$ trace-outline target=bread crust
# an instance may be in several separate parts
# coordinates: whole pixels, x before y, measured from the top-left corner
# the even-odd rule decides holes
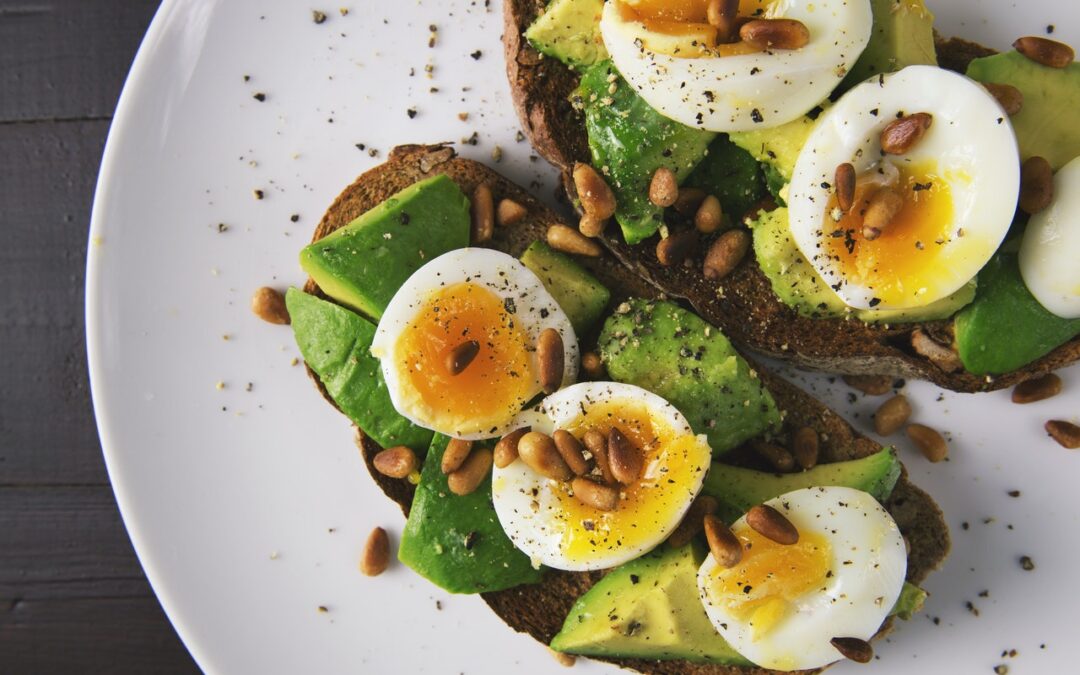
[[[952,391],[971,392],[998,390],[1047,373],[1080,360],[1080,336],[1021,369],[995,376],[977,376],[961,369],[950,373],[914,350],[910,335],[918,329],[947,343],[952,339],[952,320],[888,325],[868,324],[853,318],[807,318],[786,305],[776,295],[752,255],[719,285],[705,280],[701,272],[704,251],[699,251],[692,267],[672,269],[661,266],[655,255],[655,238],[631,247],[610,228],[604,242],[616,256],[667,295],[688,301],[703,317],[721,328],[733,341],[770,357],[790,361],[802,367],[834,373],[880,375],[927,380]],[[525,133],[538,153],[562,171],[564,189],[573,197],[572,164],[591,161],[582,116],[571,108],[569,114],[561,107],[578,83],[579,76],[556,59],[543,58],[522,36],[546,5],[542,0],[504,0],[504,48],[512,98]],[[941,66],[963,73],[972,59],[994,54],[993,50],[965,40],[935,36]]]
[[[458,158],[449,145],[420,146],[410,145],[393,148],[387,162],[364,173],[335,200],[316,228],[312,241],[322,238],[409,185],[436,174],[445,173],[468,194],[480,183],[489,183],[496,199],[510,198],[527,207],[527,219],[511,227],[497,227],[491,247],[517,256],[533,241],[544,236],[547,226],[562,219],[524,190],[480,163]],[[573,603],[603,575],[599,573],[571,573],[551,570],[541,583],[481,595],[485,601],[510,627],[547,644],[560,629]],[[881,446],[857,432],[843,418],[783,379],[758,369],[758,374],[785,414],[785,428],[812,426],[821,435],[821,462],[826,463],[866,456],[880,450]],[[950,545],[949,534],[942,513],[930,497],[909,482],[905,469],[887,505],[911,546],[907,579],[918,584],[946,558]],[[628,297],[659,297],[659,292],[609,255],[593,260],[580,260],[612,291],[614,304]],[[683,661],[651,661],[636,659],[602,659],[626,668],[659,675],[765,675],[773,670],[694,664]],[[358,443],[371,476],[386,495],[399,504],[407,516],[415,488],[406,480],[389,478],[375,471],[372,458],[382,448],[359,430]],[[324,297],[316,284],[309,279],[304,291]],[[310,368],[309,374],[328,403],[333,403]],[[879,635],[888,631],[892,621],[888,621]]]

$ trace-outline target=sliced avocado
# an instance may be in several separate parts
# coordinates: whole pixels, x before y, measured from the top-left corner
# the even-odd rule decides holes
[[[716,137],[708,147],[707,155],[686,180],[686,185],[704,189],[709,194],[715,195],[721,203],[723,212],[731,222],[737,223],[748,210],[766,195],[761,166],[753,156],[743,149],[734,144],[725,133]]]
[[[957,351],[966,370],[976,375],[999,374],[1022,368],[1080,334],[1080,319],[1064,319],[1049,312],[1035,299],[1024,283],[1019,270],[1018,258],[1007,242],[980,272],[980,285],[974,302],[959,313],[954,322]]]
[[[539,240],[532,243],[521,256],[522,263],[538,276],[545,287],[567,315],[577,335],[581,336],[587,333],[601,317],[610,299],[610,291],[591,274],[570,257],[554,250],[544,242]]]
[[[713,462],[701,493],[714,497],[720,502],[719,517],[729,523],[734,522],[753,506],[791,491],[808,487],[827,486],[844,486],[865,491],[880,502],[885,501],[891,493],[901,473],[901,465],[892,448],[887,448],[861,459],[819,465],[807,471],[790,474],[775,474]]]
[[[891,73],[911,65],[937,65],[937,60],[933,28],[934,16],[925,6],[923,0],[871,0],[873,16],[873,26],[870,41],[842,84],[841,89],[846,90],[875,75]]]
[[[1023,108],[1010,119],[1018,140],[1021,157],[1025,160],[1033,156],[1041,156],[1047,159],[1055,171],[1080,154],[1080,125],[1076,124],[1076,112],[1080,107],[1080,63],[1073,63],[1062,69],[1052,68],[1038,64],[1015,51],[972,60],[966,75],[979,82],[1013,85],[1023,93]]]
[[[772,168],[778,176],[773,182],[782,179],[783,183],[790,182],[798,156],[816,125],[816,118],[805,115],[786,124],[768,129],[731,133],[730,138],[732,142],[749,153],[758,161]]]
[[[379,361],[368,353],[376,327],[349,310],[291,287],[286,294],[286,302],[295,338],[305,362],[318,376],[326,391],[343,412],[381,446],[405,445],[419,451],[425,450],[431,441],[432,432],[414,425],[396,411],[392,404],[384,382]]]
[[[915,585],[905,581],[900,594],[891,610],[890,615],[898,617],[903,620],[910,620],[917,612],[921,611],[928,596],[927,592]]]
[[[672,303],[635,299],[622,304],[605,322],[598,343],[609,375],[616,381],[637,385],[665,398],[685,416],[695,432],[706,436],[714,454],[719,455],[754,437],[779,426],[781,418],[775,402],[748,364],[735,350],[723,334],[694,314]]]
[[[600,35],[599,24],[605,0],[553,0],[544,11],[525,32],[525,37],[537,51],[559,60],[570,67],[590,66],[609,57]]]
[[[493,508],[490,476],[471,494],[460,496],[449,491],[447,478],[441,469],[442,456],[449,441],[448,437],[436,433],[429,449],[401,539],[398,555],[400,561],[433,583],[451,593],[472,593],[496,591],[524,584],[536,583],[541,580],[541,570],[533,568],[528,557],[514,546],[504,532]]]
[[[699,663],[747,666],[753,665],[728,645],[711,624],[698,597],[697,572],[706,555],[702,546],[694,544],[676,548],[663,546],[649,554],[619,567],[608,573],[574,603],[560,631],[549,644],[555,651],[589,656],[654,659],[678,659]]]
[[[301,266],[329,297],[377,320],[395,293],[414,271],[430,260],[450,250],[469,246],[470,203],[455,182],[441,174],[408,187],[362,215],[344,227],[304,248],[300,255]]]
[[[668,119],[652,109],[618,73],[608,60],[586,69],[579,86],[572,96],[572,103],[584,109],[586,126],[593,165],[602,173],[615,194],[617,203],[616,218],[628,244],[635,244],[655,233],[663,222],[663,209],[652,204],[648,198],[648,186],[655,171],[662,166],[671,169],[681,184],[705,156],[707,148],[715,137],[714,133],[688,127]]]

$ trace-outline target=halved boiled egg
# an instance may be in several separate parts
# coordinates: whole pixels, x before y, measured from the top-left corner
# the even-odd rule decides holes
[[[751,529],[743,516],[731,528],[743,547],[742,559],[732,568],[720,567],[710,553],[698,572],[698,585],[704,608],[715,628],[735,650],[759,666],[784,671],[818,668],[843,658],[830,641],[838,636],[868,640],[877,632],[899,596],[906,577],[907,557],[904,540],[892,516],[868,493],[845,487],[814,487],[794,491],[765,502],[786,517],[798,529],[798,542],[788,545],[780,544]]]
[[[789,50],[774,49],[762,51],[743,42],[717,45],[717,30],[706,21],[706,0],[609,0],[605,5],[600,24],[603,41],[619,73],[649,105],[667,117],[688,126],[719,132],[756,130],[780,125],[800,117],[826,98],[841,81],[869,42],[872,26],[870,0],[741,0],[740,17],[799,20],[809,30],[809,42],[801,48]]]
[[[1016,139],[1006,114],[994,98],[978,84],[957,73],[929,66],[912,66],[890,75],[879,76],[854,88],[822,114],[797,160],[788,194],[791,235],[802,253],[844,302],[853,308],[902,309],[924,306],[952,294],[970,281],[992,256],[1007,233],[1015,212],[1019,187],[1019,158]],[[928,112],[933,121],[921,140],[903,155],[883,154],[880,133],[898,117]],[[873,194],[886,187],[900,194],[902,206],[879,237],[870,240],[863,235],[864,217]],[[838,165],[852,164],[858,177],[854,205],[846,214],[839,209],[833,184]]]
[[[540,334],[551,327],[561,335],[564,360],[563,384],[574,381],[578,359],[578,344],[570,320],[539,279],[516,258],[490,249],[466,248],[449,252],[420,267],[395,294],[378,324],[370,352],[380,360],[382,373],[394,408],[417,425],[459,438],[476,439],[495,437],[511,428],[515,417],[531,399],[541,392],[536,347]]]
[[[1080,158],[1076,158],[1060,169],[1054,177],[1054,198],[1049,207],[1031,217],[1024,235],[1019,258],[1020,270],[1025,284],[1040,304],[1055,315],[1068,319],[1080,318],[1080,237]]]
[[[519,423],[547,435],[562,428],[580,439],[591,429],[607,436],[611,429],[618,429],[629,442],[643,454],[643,468],[639,479],[627,485],[615,485],[620,494],[615,509],[601,510],[585,504],[573,495],[572,484],[543,477],[519,459],[504,468],[495,467],[492,486],[493,503],[500,523],[516,547],[528,554],[535,564],[571,571],[607,569],[641,556],[663,542],[680,521],[701,488],[712,454],[704,436],[695,435],[683,415],[664,399],[634,385],[607,382],[589,382],[568,387],[544,399],[537,409],[522,414]]]

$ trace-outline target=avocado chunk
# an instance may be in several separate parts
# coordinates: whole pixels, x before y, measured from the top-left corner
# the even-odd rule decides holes
[[[733,143],[728,135],[720,134],[710,143],[706,156],[686,180],[685,185],[704,189],[709,194],[715,195],[721,204],[725,219],[735,223],[755,204],[766,195],[761,165],[751,154]]]
[[[538,240],[533,242],[521,256],[521,262],[540,278],[544,286],[567,315],[577,335],[584,335],[600,319],[610,299],[610,291],[591,274],[570,257],[554,250],[544,242]]]
[[[1049,312],[1035,299],[1024,283],[1019,270],[1018,257],[1007,242],[980,272],[980,285],[975,301],[957,315],[954,324],[957,351],[966,370],[976,375],[999,374],[1022,368],[1080,334],[1080,319],[1064,319]]]
[[[688,127],[668,119],[652,109],[618,73],[609,60],[586,69],[571,99],[576,107],[583,108],[592,162],[604,176],[616,196],[617,206],[615,217],[628,244],[635,244],[655,233],[663,223],[663,209],[652,204],[648,198],[648,187],[654,172],[661,167],[672,169],[680,185],[705,156],[706,151],[716,134]]]
[[[721,504],[717,516],[730,524],[754,506],[791,491],[809,487],[826,486],[840,486],[854,488],[868,493],[880,502],[885,501],[891,493],[901,473],[901,465],[893,448],[886,448],[874,454],[860,459],[819,465],[807,471],[789,474],[775,474],[713,462],[705,481],[702,493],[714,497]]]
[[[890,613],[891,616],[895,616],[903,620],[910,620],[917,612],[921,611],[928,596],[927,592],[915,585],[908,582],[905,582],[897,599]]]
[[[773,172],[774,176],[771,181],[774,194],[779,192],[778,184],[790,183],[799,154],[817,124],[818,119],[805,115],[785,124],[769,129],[730,133],[730,141],[747,152]]]
[[[937,65],[937,60],[933,28],[934,15],[925,7],[923,0],[871,0],[873,23],[870,41],[841,85],[841,89],[846,90],[875,75],[891,73],[912,65]]]
[[[553,0],[544,11],[525,32],[525,37],[534,48],[543,54],[557,59],[573,68],[593,65],[609,57],[600,35],[599,22],[605,0]]]
[[[1023,105],[1021,111],[1010,118],[1018,140],[1021,157],[1024,161],[1033,156],[1041,156],[1048,160],[1055,172],[1080,154],[1080,129],[1075,120],[1076,111],[1080,106],[1080,63],[1073,63],[1062,69],[1052,68],[1038,64],[1015,51],[1003,53],[973,60],[967,69],[967,76],[982,83],[1008,84],[1018,88],[1023,93]]]
[[[329,297],[376,320],[380,317],[396,291],[424,263],[450,250],[469,246],[470,203],[455,182],[441,174],[408,187],[362,215],[344,227],[304,248],[300,255],[300,265]]]
[[[694,314],[672,303],[634,299],[622,304],[606,321],[598,342],[604,363],[611,378],[617,381],[637,385],[664,398],[684,415],[695,433],[706,435],[714,455],[725,453],[745,441],[778,427],[781,419],[775,402],[749,365],[735,350],[723,334]]]
[[[339,409],[381,446],[405,445],[419,451],[425,450],[432,439],[432,432],[415,425],[397,412],[392,404],[383,379],[379,361],[368,353],[376,327],[352,311],[290,287],[286,294],[286,304],[295,338],[305,362],[316,374]]]
[[[492,489],[490,476],[473,492],[462,497],[449,491],[447,476],[441,472],[442,457],[450,438],[436,433],[429,449],[401,539],[398,555],[400,561],[433,583],[451,593],[472,593],[496,591],[524,584],[536,583],[541,580],[541,570],[533,568],[528,557],[514,546],[504,532],[492,505]]]
[[[699,599],[696,576],[705,555],[704,548],[697,543],[677,548],[663,546],[647,555],[618,567],[605,576],[575,602],[561,629],[549,645],[556,651],[587,656],[656,659],[680,659],[698,663],[748,666],[753,665],[728,645],[711,624]]]

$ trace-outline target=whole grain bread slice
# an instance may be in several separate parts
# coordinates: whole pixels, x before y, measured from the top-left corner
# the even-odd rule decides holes
[[[655,252],[655,238],[631,247],[610,227],[603,241],[621,261],[668,295],[686,300],[704,317],[721,328],[735,342],[772,357],[791,361],[800,366],[834,373],[884,375],[928,380],[953,391],[970,392],[1001,389],[1065,366],[1080,359],[1080,336],[1021,369],[993,377],[973,375],[952,363],[942,366],[914,349],[911,336],[917,331],[946,346],[953,341],[951,320],[876,326],[854,319],[804,317],[780,301],[752,255],[720,283],[708,281],[701,275],[704,245],[690,267],[667,268],[659,264]],[[525,133],[538,153],[562,171],[564,189],[574,197],[570,172],[575,162],[590,162],[583,117],[567,102],[580,76],[557,60],[542,57],[522,35],[543,10],[544,0],[504,0],[504,50],[512,98]],[[937,37],[937,49],[941,66],[963,73],[972,59],[993,54],[992,50],[962,39]]]
[[[411,145],[392,149],[387,162],[364,173],[335,200],[315,230],[313,241],[324,237],[411,184],[439,173],[448,175],[468,196],[481,182],[490,185],[496,199],[509,198],[526,207],[527,219],[511,227],[496,228],[492,247],[517,256],[534,240],[543,238],[547,228],[562,219],[521,188],[480,163],[457,157],[453,149],[446,145],[423,146]],[[596,582],[602,574],[550,571],[541,583],[482,595],[486,603],[511,627],[547,644],[561,627],[574,601]],[[862,457],[880,450],[880,446],[857,432],[841,417],[783,379],[758,369],[758,373],[785,414],[785,426],[791,429],[809,425],[820,433],[823,463]],[[909,481],[905,471],[887,505],[911,546],[907,580],[917,584],[942,562],[950,547],[949,534],[941,512],[931,498]],[[659,291],[607,254],[599,259],[581,260],[612,292],[614,304],[628,297],[659,297]],[[762,675],[772,670],[693,664],[681,661],[650,661],[634,659],[609,659],[612,663],[644,672],[661,674],[722,675]],[[408,512],[415,489],[407,480],[389,478],[375,471],[372,459],[381,448],[360,430],[357,439],[369,471],[383,492]],[[322,296],[316,284],[309,279],[305,291]],[[316,375],[308,372],[331,404]]]

